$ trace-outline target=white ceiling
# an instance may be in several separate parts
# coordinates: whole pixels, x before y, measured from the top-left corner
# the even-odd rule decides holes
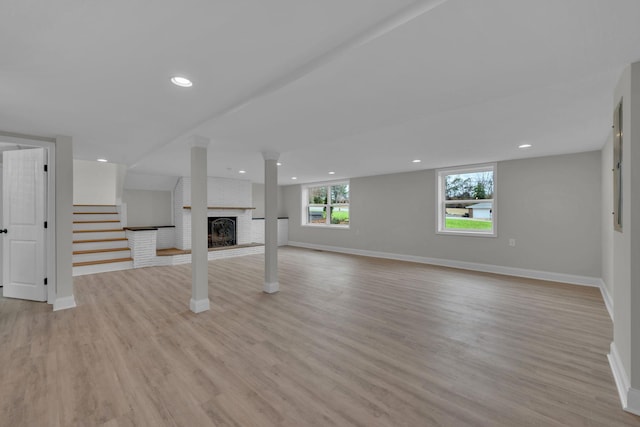
[[[439,0],[423,1],[401,0],[203,0],[109,1],[63,0],[52,2],[6,0],[0,10],[0,130],[44,136],[63,134],[74,137],[74,158],[92,160],[101,157],[130,166],[131,177],[149,174],[178,176],[189,174],[188,137],[197,134],[211,139],[208,155],[209,175],[263,181],[262,150],[281,152],[280,183],[285,184],[601,149],[610,131],[614,87],[625,65],[640,60],[640,2],[633,0]],[[191,78],[195,85],[187,90],[173,86],[168,80],[177,73]],[[534,147],[520,151],[516,145],[526,142]]]

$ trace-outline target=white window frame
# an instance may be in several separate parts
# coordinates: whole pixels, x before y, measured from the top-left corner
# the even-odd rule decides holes
[[[350,203],[331,204],[331,195],[329,187],[339,185],[349,185],[349,201],[351,197],[351,188],[349,180],[342,180],[340,181],[336,181],[312,183],[302,186],[301,197],[302,204],[301,225],[306,227],[325,228],[349,229],[351,221],[351,216]],[[349,207],[349,224],[331,224],[331,206]],[[320,223],[308,223],[308,213],[307,208],[311,206],[325,207],[327,213],[326,216],[326,221],[324,224]],[[316,188],[319,187],[327,187],[327,204],[310,204],[308,190],[311,188]]]
[[[464,236],[485,237],[497,237],[497,220],[498,216],[497,201],[497,163],[492,163],[446,168],[436,170],[436,234]],[[493,171],[493,199],[483,199],[483,201],[492,202],[492,227],[491,231],[455,230],[445,228],[445,207],[447,203],[445,197],[445,176],[455,174],[463,174],[481,172]],[[468,203],[479,202],[479,200],[472,199],[470,200],[456,200],[455,203]]]

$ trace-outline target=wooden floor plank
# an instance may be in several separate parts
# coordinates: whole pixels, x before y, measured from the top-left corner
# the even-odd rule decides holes
[[[211,310],[197,315],[188,310],[191,288],[191,265],[149,268],[74,277],[77,308],[53,313],[47,304],[0,298],[0,424],[13,426],[52,425],[141,426],[483,426],[640,426],[640,418],[622,411],[606,356],[612,337],[612,325],[598,289],[408,263],[284,247],[279,250],[280,292],[272,296],[262,293],[264,255],[254,255],[208,262]]]

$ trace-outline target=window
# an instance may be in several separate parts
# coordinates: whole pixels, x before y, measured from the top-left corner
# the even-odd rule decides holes
[[[437,170],[437,227],[438,233],[448,234],[496,237],[496,189],[495,185],[496,165],[492,164]]]
[[[319,184],[315,184],[304,187],[302,195],[304,212],[303,213],[303,225],[319,226],[328,226],[348,228],[349,224],[349,182],[339,182],[341,183]]]

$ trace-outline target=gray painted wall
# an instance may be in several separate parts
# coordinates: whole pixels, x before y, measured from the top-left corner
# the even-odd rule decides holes
[[[623,183],[622,189],[623,205],[622,222],[623,232],[613,232],[613,272],[614,292],[613,296],[614,302],[614,342],[627,375],[629,375],[631,367],[630,330],[630,265],[631,261],[630,254],[630,237],[628,220],[630,212],[628,200],[630,196],[629,185],[630,170],[624,166],[627,162],[628,148],[626,138],[630,133],[630,123],[629,116],[631,85],[631,70],[628,66],[624,72],[615,90],[612,108],[622,99],[624,100],[623,107],[623,133],[625,137],[623,144]]]
[[[498,215],[498,238],[436,235],[435,170],[431,170],[351,179],[351,229],[319,229],[301,225],[300,185],[284,187],[284,199],[289,219],[289,241],[425,257],[444,259],[601,278],[601,168],[600,151],[586,153],[499,162],[496,177]],[[516,239],[516,247],[510,247],[508,243],[510,238]]]
[[[630,306],[630,322],[629,326],[631,357],[630,384],[634,391],[634,413],[640,414],[640,280],[640,229],[638,225],[640,221],[640,167],[635,165],[640,165],[640,61],[631,65],[631,91],[629,112],[631,113],[625,121],[625,129],[623,133],[626,137],[626,158],[623,162],[628,173],[627,180],[626,204],[628,206],[627,229],[629,235],[629,270],[630,298],[628,302]],[[626,124],[630,125],[627,132]]]
[[[172,218],[172,212],[173,208],[171,191],[139,190],[124,190],[123,197],[123,201],[127,206],[127,226],[156,226],[173,225]]]
[[[252,186],[252,206],[256,208],[253,212],[252,218],[265,218],[265,200],[264,198],[265,184],[253,183]],[[287,217],[287,210],[284,201],[283,191],[283,187],[279,185],[278,190],[278,217]]]
[[[155,175],[135,173],[130,170],[128,170],[125,175],[123,188],[126,190],[144,190],[167,191],[173,191],[178,181],[178,177],[173,176]]]
[[[119,182],[118,175],[120,169],[118,165],[114,163],[105,163],[94,161],[79,160],[73,159],[73,174],[75,178],[73,182],[73,204],[91,204],[114,205],[117,201],[118,186]]]

